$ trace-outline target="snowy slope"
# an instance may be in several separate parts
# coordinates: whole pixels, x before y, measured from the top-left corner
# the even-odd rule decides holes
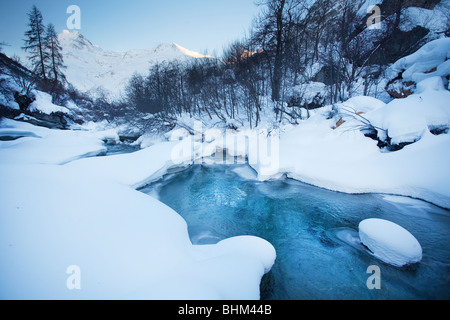
[[[103,87],[103,92],[109,100],[113,100],[119,98],[123,92],[128,81],[134,73],[147,74],[151,65],[162,62],[175,60],[182,61],[186,61],[190,59],[208,57],[198,53],[188,50],[176,44],[162,44],[155,49],[133,50],[125,52],[106,51],[99,47],[95,46],[80,33],[77,31],[70,31],[64,30],[58,37],[63,50],[64,61],[67,67],[65,71],[67,79],[74,87],[83,92],[89,92],[95,97],[99,97]]]

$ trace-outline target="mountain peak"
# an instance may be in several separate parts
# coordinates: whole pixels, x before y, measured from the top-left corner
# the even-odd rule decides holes
[[[203,55],[197,52],[192,51],[185,48],[181,46],[174,42],[173,41],[172,46],[181,52],[185,55],[196,58],[213,58],[212,56],[208,55]]]
[[[79,31],[73,30],[72,31],[64,29],[60,35],[58,35],[64,38],[71,39],[78,39],[83,38],[81,39],[86,39]]]
[[[66,75],[67,80],[76,88],[83,92],[90,92],[95,98],[96,92],[107,92],[107,95],[113,98],[119,98],[121,94],[125,89],[127,83],[134,73],[147,74],[150,66],[159,63],[170,61],[187,61],[191,59],[208,58],[212,57],[189,50],[175,43],[169,44],[162,44],[154,49],[131,50],[124,52],[110,51],[106,51],[97,46],[95,46],[78,31],[72,31],[64,30],[58,37],[62,48],[62,52],[66,66],[67,66]]]
[[[61,34],[58,37],[58,39],[63,46],[63,47],[66,46],[70,45],[75,48],[77,49],[81,49],[85,48],[94,47],[92,43],[87,39],[78,31],[75,30],[71,31],[67,30],[63,30]]]

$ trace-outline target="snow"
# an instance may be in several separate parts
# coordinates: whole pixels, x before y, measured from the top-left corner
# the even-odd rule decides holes
[[[1,165],[0,172],[2,177],[1,212],[2,232],[0,236],[0,244],[2,248],[0,297],[11,299],[160,299],[168,298],[191,299],[259,299],[259,281],[267,267],[269,270],[274,257],[272,247],[262,240],[254,238],[230,239],[231,243],[205,248],[191,246],[185,221],[172,210],[154,199],[123,185],[100,179],[94,179],[76,170],[63,166],[29,166]],[[81,291],[72,293],[65,285],[68,276],[65,272],[70,265],[78,265],[81,270]]]
[[[143,149],[135,153],[91,158],[106,151],[104,141],[119,142],[119,127],[113,128],[106,122],[87,124],[68,131],[52,130],[4,118],[0,123],[0,137],[19,138],[13,141],[0,141],[0,245],[2,256],[0,263],[0,298],[21,299],[258,299],[261,278],[274,264],[276,253],[272,245],[263,239],[247,236],[226,239],[214,245],[192,245],[186,223],[178,214],[157,200],[136,190],[174,170],[205,161],[219,164],[248,159],[251,168],[238,166],[232,170],[243,178],[264,181],[285,176],[330,190],[351,193],[381,193],[390,202],[414,203],[412,199],[395,197],[401,196],[424,200],[445,208],[450,208],[450,171],[447,166],[450,155],[450,134],[444,130],[438,135],[432,134],[433,129],[450,128],[450,94],[444,87],[443,77],[449,70],[450,44],[447,38],[431,42],[414,54],[395,63],[389,72],[396,77],[402,71],[405,79],[418,81],[415,93],[404,99],[396,99],[387,104],[372,97],[355,97],[342,103],[310,111],[310,117],[296,125],[280,124],[275,127],[263,111],[259,129],[248,129],[237,120],[228,122],[238,129],[216,128],[217,118],[197,123],[188,116],[178,122],[178,127],[163,137],[149,132],[136,141]],[[371,219],[360,224],[360,239],[379,259],[397,266],[418,262],[422,256],[420,245],[409,232],[391,222]],[[93,62],[88,60],[95,56],[110,71],[118,55],[93,46],[79,34],[66,32],[62,34],[71,46],[72,59],[81,59],[87,68]],[[411,143],[395,153],[379,149],[377,142],[365,136],[360,130],[362,119],[366,119],[377,129],[380,140],[389,137],[393,144]],[[66,288],[67,268],[74,264],[82,270],[82,289],[73,291]],[[68,110],[52,104],[49,95],[37,91],[34,109],[47,113]],[[147,68],[147,62],[139,61],[140,51],[133,51],[125,54]],[[111,89],[118,90],[115,81],[126,74],[121,72],[119,78],[109,77]],[[155,52],[166,58],[166,46],[160,46]],[[81,66],[72,76],[87,76]],[[343,117],[345,124],[336,128],[336,124]],[[227,160],[220,162],[222,152],[226,152]]]
[[[232,171],[237,174],[242,178],[248,180],[257,180],[257,176],[254,170],[252,169],[248,166],[241,166],[234,168]]]
[[[450,69],[448,59],[450,59],[450,38],[444,38],[429,42],[416,52],[409,56],[402,58],[392,65],[387,71],[388,78],[393,79],[403,72],[402,77],[404,81],[412,81],[417,83],[426,79],[437,76],[444,77],[450,74]],[[432,71],[436,68],[436,71]]]
[[[327,91],[327,87],[324,83],[316,82],[311,82],[304,84],[295,86],[289,89],[286,94],[287,98],[298,100],[300,106],[306,105],[323,100],[326,95]]]
[[[409,7],[402,10],[403,17],[402,22],[400,25],[400,29],[405,32],[413,30],[416,26],[420,26],[428,29],[434,33],[441,33],[447,30],[448,13],[444,6],[444,1],[439,4],[432,10],[416,7]]]
[[[154,49],[131,50],[126,52],[107,51],[93,44],[77,31],[64,31],[58,36],[63,52],[64,61],[67,66],[65,73],[67,79],[74,87],[83,92],[87,92],[97,98],[105,98],[111,100],[118,100],[124,92],[126,86],[134,73],[146,75],[149,69],[152,65],[166,61],[186,61],[190,59],[210,57],[186,49],[176,44],[163,44]]]
[[[15,110],[20,110],[20,108],[18,104],[15,100],[13,94],[15,92],[21,92],[21,89],[18,84],[13,81],[10,76],[6,75],[2,68],[0,66],[0,82],[4,90],[0,90],[0,104]]]
[[[381,193],[407,196],[425,200],[446,208],[450,208],[450,173],[447,162],[450,155],[450,135],[446,134],[435,136],[426,130],[420,141],[408,146],[397,152],[390,153],[382,152],[377,146],[377,142],[365,137],[359,130],[350,130],[343,126],[335,130],[331,129],[335,122],[318,115],[280,135],[280,166],[278,172],[287,174],[287,176],[313,185],[331,190],[349,193]]]
[[[227,239],[216,245],[202,247],[191,244],[186,223],[178,214],[157,200],[133,189],[152,179],[160,178],[172,164],[172,149],[177,142],[167,142],[127,155],[81,159],[87,150],[98,152],[103,138],[114,136],[111,131],[99,132],[50,130],[11,120],[3,120],[0,125],[2,134],[23,133],[28,137],[13,141],[0,142],[0,224],[2,228],[0,243],[2,258],[0,262],[0,299],[202,299],[259,299],[259,287],[262,276],[269,271],[275,260],[275,250],[266,240],[249,236]],[[81,271],[81,290],[70,290],[65,286],[69,276],[66,271],[70,266],[77,266]]]
[[[180,164],[187,159],[199,163],[198,158],[213,156],[218,151],[226,150],[227,161],[221,160],[221,153],[212,163],[224,163],[233,164],[240,159],[247,159],[255,173],[236,168],[236,174],[254,179],[254,173],[259,181],[281,178],[283,175],[319,187],[335,191],[355,194],[366,193],[379,193],[411,197],[427,201],[445,208],[450,208],[450,173],[447,162],[450,155],[450,135],[445,133],[437,136],[429,132],[439,126],[449,127],[450,117],[448,103],[450,93],[443,89],[440,77],[428,79],[418,85],[419,92],[405,99],[397,99],[388,104],[371,97],[356,97],[337,105],[338,109],[348,109],[354,113],[363,112],[362,116],[369,120],[383,132],[387,131],[393,143],[418,141],[396,152],[387,152],[379,148],[376,141],[364,136],[360,129],[358,117],[347,115],[345,123],[337,129],[333,129],[343,113],[339,112],[331,119],[332,105],[312,111],[309,119],[301,121],[299,125],[285,125],[279,130],[269,130],[263,126],[257,129],[222,130],[218,129],[208,129],[208,124],[195,125],[198,131],[203,130],[205,139],[203,143],[198,137],[186,136],[183,130],[174,131],[176,137],[184,136],[183,141],[175,141],[177,153],[181,158]]]
[[[372,97],[366,96],[358,96],[349,99],[345,103],[341,104],[344,108],[349,108],[349,111],[353,111],[355,113],[367,113],[381,108],[385,106],[386,105],[384,102]]]
[[[0,137],[33,137],[40,138],[40,134],[44,134],[44,132],[48,132],[46,128],[42,128],[34,126],[30,124],[24,123],[19,122],[8,119],[2,119],[0,122]]]
[[[30,124],[4,119],[1,123],[0,136],[27,137],[13,141],[4,141],[0,142],[0,164],[10,163],[19,164],[63,164],[83,157],[97,155],[107,151],[102,140],[103,137],[101,133],[92,134],[88,132],[80,131],[70,131],[52,130],[34,126]]]
[[[267,133],[264,129],[254,130],[224,131],[214,140],[208,139],[211,149],[226,149],[228,154],[233,156],[248,157],[249,163],[256,173],[258,179],[263,181],[278,178],[284,175],[320,187],[335,191],[350,193],[377,193],[399,195],[425,200],[446,208],[450,208],[450,172],[448,168],[447,160],[450,156],[450,134],[433,135],[429,131],[439,126],[448,127],[450,123],[450,111],[448,105],[450,93],[443,89],[440,77],[428,79],[418,84],[418,92],[406,99],[397,99],[388,104],[371,97],[355,97],[337,107],[351,109],[353,113],[364,112],[362,116],[369,120],[382,132],[387,131],[393,143],[418,141],[397,152],[385,152],[377,146],[377,142],[364,136],[355,117],[348,116],[345,124],[333,130],[342,114],[338,113],[336,117],[329,119],[329,115],[332,110],[331,105],[314,111],[309,119],[303,121],[297,126],[284,126],[276,139],[261,139],[255,144],[249,143],[259,135],[267,138]],[[238,174],[250,176],[252,175],[238,170]]]
[[[422,81],[417,84],[416,92],[414,93],[419,94],[424,94],[428,92],[436,94],[437,93],[433,91],[447,92],[444,87],[443,82],[441,77],[438,77],[434,76],[436,77],[431,77]]]
[[[409,214],[411,210],[408,210],[410,208],[416,209],[416,211],[419,209],[429,209],[432,205],[429,203],[424,202],[416,199],[405,197],[388,195],[384,195],[382,196],[383,200],[387,201],[395,205],[400,204],[402,208],[407,208],[407,209]]]
[[[412,142],[420,140],[429,129],[450,126],[450,110],[448,102],[450,98],[450,92],[444,89],[443,83],[441,77],[432,77],[418,83],[416,93],[404,99],[396,99],[384,107],[376,110],[366,115],[373,125],[386,130],[392,140],[392,144],[399,144],[403,142]]]
[[[199,53],[189,50],[175,43],[172,44],[172,45],[185,55],[188,56],[196,58],[213,58],[212,56],[208,55],[199,54]]]
[[[382,0],[366,0],[360,8],[357,14],[359,16],[363,17],[367,16],[368,13],[372,13],[368,10],[370,9],[374,7],[372,6],[380,5],[382,2]]]
[[[420,262],[422,259],[422,247],[414,236],[402,227],[389,221],[378,219],[368,219],[361,222],[359,226],[359,233],[362,243],[371,250],[375,257],[389,264],[399,267]]]
[[[69,109],[62,107],[56,105],[52,103],[52,96],[47,93],[41,91],[35,90],[33,93],[35,97],[35,99],[33,103],[28,107],[28,110],[32,112],[41,112],[46,114],[50,114],[58,112],[61,112],[66,114],[70,113]]]
[[[130,186],[136,189],[144,186],[153,180],[157,180],[166,173],[169,168],[174,166],[171,160],[172,152],[177,143],[173,142],[160,143],[131,154],[125,154],[99,158],[100,157],[81,159],[65,165],[81,172],[88,172],[93,176],[105,179],[111,179],[121,184]]]

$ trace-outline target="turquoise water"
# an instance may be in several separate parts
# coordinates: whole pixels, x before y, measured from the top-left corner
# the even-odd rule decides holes
[[[229,237],[245,235],[257,236],[268,240],[277,250],[277,260],[271,272],[264,277],[261,286],[261,298],[266,300],[345,299],[450,299],[450,212],[427,203],[407,198],[378,195],[351,195],[333,192],[314,187],[289,179],[265,182],[245,178],[234,171],[250,173],[248,166],[205,166],[197,165],[178,173],[166,176],[163,180],[140,191],[156,197],[175,210],[187,221],[192,242],[196,244],[212,244]],[[392,267],[374,258],[357,240],[357,229],[360,222],[368,218],[380,218],[389,220],[404,227],[416,237],[423,247],[424,255],[421,263],[403,268]],[[381,290],[369,290],[367,286],[368,275],[367,270],[370,265],[379,266],[381,271]]]

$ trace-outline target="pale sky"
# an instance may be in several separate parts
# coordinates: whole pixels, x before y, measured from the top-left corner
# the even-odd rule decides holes
[[[241,39],[248,33],[253,19],[261,9],[255,4],[255,0],[96,0],[24,0],[10,1],[0,0],[0,42],[7,42],[10,46],[3,49],[9,56],[15,54],[24,55],[21,49],[28,20],[27,14],[35,3],[43,15],[45,24],[53,23],[58,33],[67,28],[67,20],[72,15],[67,13],[67,8],[71,5],[77,5],[81,12],[81,33],[95,45],[99,46],[106,50],[125,51],[132,49],[154,48],[163,43],[170,43],[175,42],[188,49],[202,53],[207,51],[211,54],[215,52],[220,55],[224,47],[233,41]]]

